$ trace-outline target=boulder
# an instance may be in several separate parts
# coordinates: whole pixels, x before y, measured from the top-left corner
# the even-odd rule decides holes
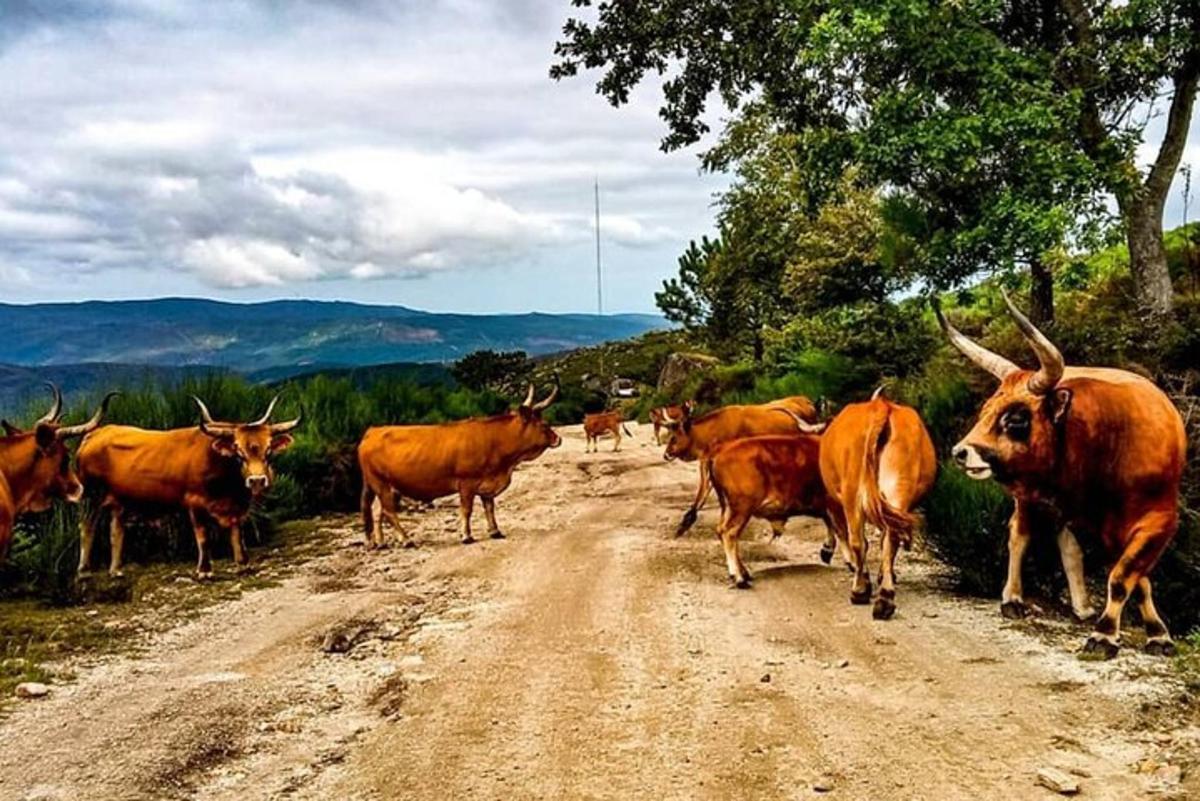
[[[674,352],[668,357],[660,372],[656,389],[661,395],[676,396],[686,384],[693,374],[709,371],[719,363],[718,359],[704,354],[685,352]]]

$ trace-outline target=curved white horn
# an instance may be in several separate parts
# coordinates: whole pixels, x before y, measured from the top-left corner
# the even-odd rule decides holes
[[[931,302],[939,324],[953,345],[975,364],[1001,380],[1019,369],[1017,365],[1003,357],[979,345],[965,336],[950,324],[943,315],[937,298],[933,298]]]
[[[1027,382],[1028,389],[1032,394],[1044,395],[1053,389],[1061,379],[1065,368],[1064,360],[1059,350],[1012,302],[1007,293],[1002,289],[1002,296],[1010,313],[1023,336],[1038,358],[1041,367]]]
[[[99,407],[90,419],[84,423],[72,426],[65,426],[58,429],[55,436],[60,440],[86,435],[98,427],[102,418],[106,414],[110,401],[121,393],[113,391],[106,394]]]
[[[536,411],[541,411],[548,407],[558,396],[560,389],[560,380],[556,373],[554,386],[549,395],[544,399],[534,404],[531,408]]]
[[[45,382],[45,385],[51,390],[53,397],[52,405],[49,411],[34,423],[35,429],[38,425],[47,424],[52,424],[57,422],[62,413],[63,402],[61,392],[55,384],[50,382]]]
[[[534,402],[535,388],[531,382],[528,387],[527,395],[521,405],[523,407],[528,408],[532,408],[533,402]]]
[[[260,426],[267,423],[279,399],[279,395],[277,394],[272,399],[269,404],[265,413],[257,420],[246,425],[251,426]]]

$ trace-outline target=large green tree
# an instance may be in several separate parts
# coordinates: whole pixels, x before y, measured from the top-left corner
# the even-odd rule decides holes
[[[906,191],[923,218],[937,283],[954,284],[987,259],[1019,257],[1029,261],[1070,234],[1076,215],[1102,190],[1116,199],[1141,303],[1160,314],[1171,309],[1172,289],[1162,242],[1162,216],[1168,189],[1183,152],[1200,75],[1200,2],[1185,0],[869,0],[851,3],[821,0],[643,0],[598,3],[596,20],[568,19],[551,74],[559,79],[585,68],[604,69],[597,90],[618,106],[647,74],[663,77],[664,149],[695,143],[707,130],[706,105],[715,91],[729,107],[751,106],[794,137],[795,159],[815,195],[833,188],[849,165],[858,164],[865,181]],[[1166,112],[1163,139],[1148,170],[1140,171],[1135,158],[1148,121],[1147,107]],[[717,167],[736,150],[719,147],[709,154],[708,165]],[[576,7],[591,7],[593,0],[573,0]]]

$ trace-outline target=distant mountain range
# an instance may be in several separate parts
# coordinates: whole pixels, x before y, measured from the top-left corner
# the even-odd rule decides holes
[[[224,369],[262,381],[273,381],[311,372],[348,371],[367,366],[405,363],[396,367],[435,381],[439,370],[414,371],[411,364],[449,362],[479,349],[522,350],[537,356],[622,339],[669,326],[660,316],[636,314],[605,315],[569,314],[466,315],[424,312],[403,307],[298,300],[243,304],[193,299],[154,300],[21,305],[0,304],[0,401],[29,391],[30,384],[53,379],[67,391],[111,383],[120,384],[176,378],[188,372]]]

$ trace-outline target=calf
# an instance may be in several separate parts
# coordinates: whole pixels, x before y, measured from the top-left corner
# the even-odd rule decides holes
[[[587,451],[598,450],[598,439],[609,432],[615,439],[613,452],[619,451],[622,431],[629,437],[633,436],[625,426],[621,412],[617,411],[606,411],[608,412],[585,414],[583,427],[587,442],[585,447]]]
[[[724,550],[730,579],[736,587],[743,589],[750,587],[751,576],[740,557],[739,537],[752,517],[769,521],[775,538],[781,535],[788,518],[801,515],[821,518],[830,526],[832,512],[819,469],[820,436],[810,434],[793,434],[750,437],[728,441],[713,447],[705,461],[722,511],[718,531]]]

